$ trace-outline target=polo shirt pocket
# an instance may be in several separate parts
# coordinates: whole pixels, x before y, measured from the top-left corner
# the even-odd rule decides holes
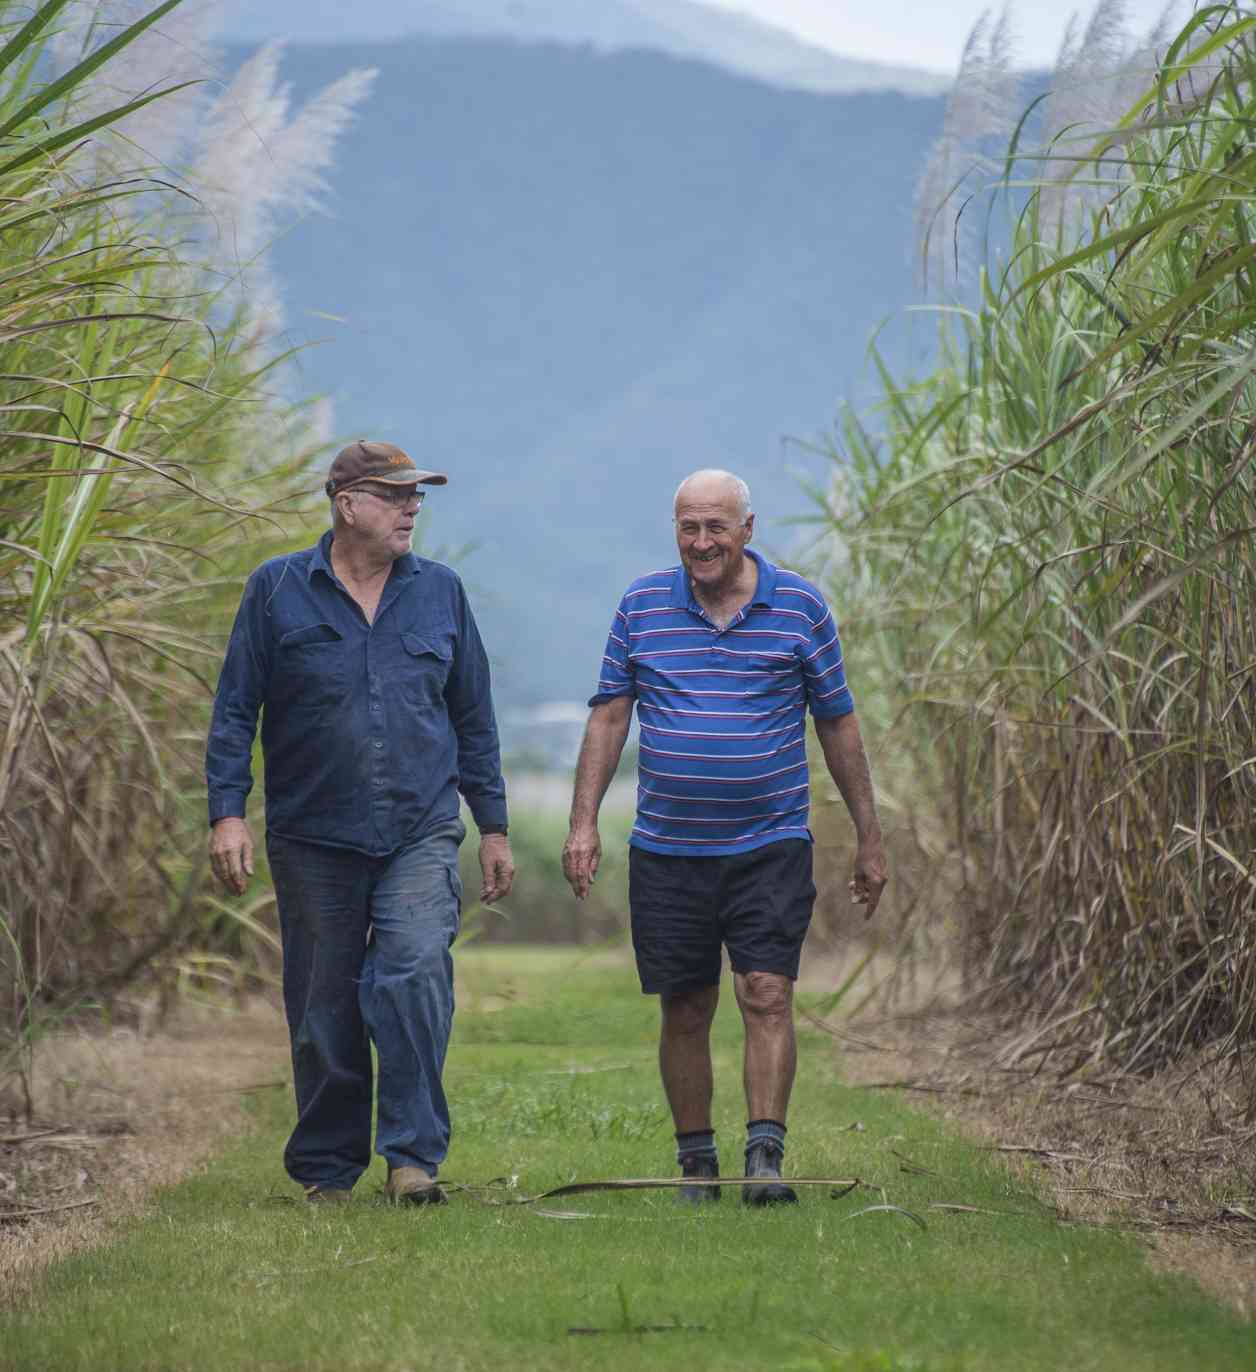
[[[452,664],[453,646],[451,638],[445,636],[405,633],[400,636],[403,650],[402,675],[402,690],[411,703],[421,707],[433,705],[442,698]]]
[[[293,630],[280,637],[271,693],[288,706],[296,708],[322,709],[342,702],[347,692],[348,669],[347,646],[339,632],[330,624],[316,623]]]
[[[758,647],[729,649],[720,644],[712,652],[718,666],[748,673],[760,678],[777,677],[782,684],[799,673],[800,660],[786,649],[777,647],[765,648]],[[763,682],[747,680],[747,685],[761,687]]]

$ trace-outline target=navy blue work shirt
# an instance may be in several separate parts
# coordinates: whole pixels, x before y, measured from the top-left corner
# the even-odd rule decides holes
[[[266,561],[249,578],[234,625],[216,693],[206,761],[210,822],[244,813],[252,783],[251,752],[260,711],[268,830],[282,836],[386,857],[458,815],[460,790],[478,826],[506,826],[507,810],[487,658],[462,585],[450,568],[409,553],[395,560],[371,624],[336,576],[330,562],[331,531],[313,548]]]

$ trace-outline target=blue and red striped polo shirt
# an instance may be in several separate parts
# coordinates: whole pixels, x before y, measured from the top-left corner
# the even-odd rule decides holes
[[[846,683],[837,626],[821,594],[811,583],[746,549],[759,568],[755,595],[724,630],[718,629],[695,600],[683,566],[652,573],[633,581],[616,611],[592,705],[627,696],[636,700],[640,737],[637,817],[629,843],[656,853],[711,857],[744,852],[788,837],[808,839],[809,785],[805,740],[805,710],[822,719],[850,713],[855,706]]]

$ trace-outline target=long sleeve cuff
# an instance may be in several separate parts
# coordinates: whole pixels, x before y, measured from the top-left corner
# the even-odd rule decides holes
[[[467,802],[477,826],[481,831],[486,826],[495,827],[500,830],[506,829],[508,822],[507,805],[504,798],[496,797],[468,797]]]
[[[222,819],[230,817],[244,818],[246,814],[247,791],[218,791],[210,794],[208,803],[209,821],[210,826]]]

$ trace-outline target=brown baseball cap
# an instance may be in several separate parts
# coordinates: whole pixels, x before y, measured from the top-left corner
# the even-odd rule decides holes
[[[401,448],[389,443],[360,439],[343,448],[333,460],[324,489],[329,497],[366,481],[373,481],[403,485],[422,484],[445,485],[448,479],[445,474],[418,469],[412,460]]]

